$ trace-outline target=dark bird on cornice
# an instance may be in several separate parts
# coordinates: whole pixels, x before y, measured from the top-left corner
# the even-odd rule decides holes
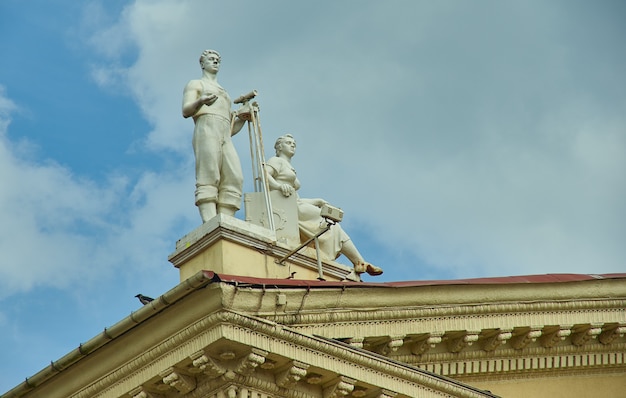
[[[154,300],[153,298],[140,294],[138,294],[134,297],[137,297],[142,304],[145,305],[149,303]]]

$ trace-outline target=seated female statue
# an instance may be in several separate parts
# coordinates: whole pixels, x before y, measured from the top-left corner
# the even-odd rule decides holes
[[[295,154],[296,143],[292,135],[287,134],[278,138],[275,144],[276,156],[269,159],[266,163],[268,182],[270,190],[278,190],[286,197],[297,195],[298,219],[301,241],[305,241],[320,232],[326,226],[326,222],[321,216],[321,207],[328,202],[322,199],[306,199],[298,197],[296,192],[300,187],[300,183],[291,164],[291,159]],[[320,236],[318,240],[322,256],[329,260],[334,260],[342,254],[346,256],[353,264],[355,272],[360,274],[366,272],[371,275],[379,275],[383,273],[382,269],[365,261],[349,237],[338,223],[330,226],[330,230]]]

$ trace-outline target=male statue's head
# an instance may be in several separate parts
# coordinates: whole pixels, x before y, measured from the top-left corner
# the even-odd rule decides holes
[[[216,73],[218,69],[221,62],[221,56],[217,51],[208,49],[208,50],[203,51],[199,59],[199,62],[202,69],[205,70],[208,68],[214,68]]]

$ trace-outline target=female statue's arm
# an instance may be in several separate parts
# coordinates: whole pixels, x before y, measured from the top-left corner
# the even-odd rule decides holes
[[[285,197],[289,197],[296,191],[291,185],[279,182],[274,178],[278,175],[278,171],[268,162],[265,166],[266,174],[269,187],[270,190],[279,190]]]

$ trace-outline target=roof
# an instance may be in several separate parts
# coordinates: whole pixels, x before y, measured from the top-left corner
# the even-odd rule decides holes
[[[441,280],[406,281],[392,282],[363,282],[343,281],[339,282],[315,280],[282,279],[262,278],[222,274],[217,274],[211,271],[204,271],[206,277],[214,281],[240,285],[261,286],[292,287],[323,288],[344,287],[367,288],[373,287],[390,288],[449,285],[491,285],[526,284],[563,283],[610,279],[626,279],[626,273],[598,274],[549,274],[518,276]]]

